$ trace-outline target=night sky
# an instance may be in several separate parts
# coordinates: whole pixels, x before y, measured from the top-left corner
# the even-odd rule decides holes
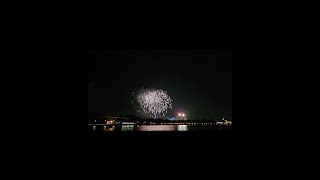
[[[167,92],[169,96],[173,99],[173,109],[169,109],[166,117],[171,117],[176,116],[179,112],[183,112],[187,115],[188,119],[222,119],[223,117],[232,119],[232,49],[194,50],[152,50],[88,50],[88,112],[102,113],[108,115],[117,115],[136,114],[131,103],[132,97],[132,92],[144,87],[161,89]]]

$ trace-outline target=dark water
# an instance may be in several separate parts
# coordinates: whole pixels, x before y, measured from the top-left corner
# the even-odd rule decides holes
[[[89,126],[89,131],[217,131],[221,130],[224,131],[229,131],[231,130],[231,126],[227,127],[222,126],[204,125],[115,125],[111,126]]]

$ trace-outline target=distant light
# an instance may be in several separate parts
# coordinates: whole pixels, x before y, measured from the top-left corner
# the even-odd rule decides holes
[[[180,112],[178,115],[179,116],[181,116]]]
[[[185,116],[185,114],[182,114],[182,116]]]

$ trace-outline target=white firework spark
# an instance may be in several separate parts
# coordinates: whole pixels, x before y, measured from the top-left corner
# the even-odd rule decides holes
[[[172,109],[172,101],[173,101],[167,93],[167,92],[160,89],[141,89],[137,95],[137,99],[141,108],[142,108],[143,112],[146,113],[149,117],[156,118],[162,118],[166,115],[167,111],[168,108]]]

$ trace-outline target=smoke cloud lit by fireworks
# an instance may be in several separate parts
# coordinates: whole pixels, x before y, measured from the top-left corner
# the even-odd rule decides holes
[[[172,101],[173,101],[167,93],[167,92],[160,89],[141,89],[136,96],[136,100],[138,101],[139,105],[139,106],[146,115],[151,118],[161,118],[165,117],[168,108],[172,109]]]

